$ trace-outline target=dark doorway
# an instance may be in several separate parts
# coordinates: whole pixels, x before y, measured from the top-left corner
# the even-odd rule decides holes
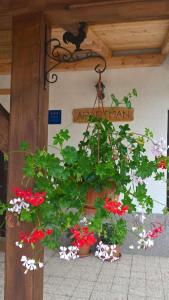
[[[7,198],[7,163],[5,162],[3,153],[0,150],[0,200],[5,203]],[[0,236],[5,236],[5,214],[4,216],[0,216]]]

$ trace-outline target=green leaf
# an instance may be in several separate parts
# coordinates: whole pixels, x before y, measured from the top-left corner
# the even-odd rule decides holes
[[[130,108],[129,109],[133,106],[131,106],[131,102],[128,98],[128,97],[125,96],[123,99],[124,104],[125,102],[126,108]]]
[[[27,222],[31,222],[32,221],[32,217],[30,211],[27,211],[22,209],[20,216],[20,221]]]
[[[76,162],[77,158],[77,152],[75,147],[70,146],[66,146],[61,152],[62,155],[65,163],[72,164],[74,164]]]
[[[149,139],[153,138],[153,133],[150,129],[146,128],[145,129],[145,136]]]
[[[132,90],[133,97],[134,96],[136,96],[137,98],[138,94],[137,91],[134,87]]]
[[[115,106],[118,107],[119,107],[120,103],[118,99],[116,98],[114,94],[111,94],[112,102],[112,104],[113,102]]]
[[[53,138],[53,145],[58,145],[58,143],[61,147],[62,146],[64,142],[69,140],[70,136],[69,131],[66,129],[61,129]]]
[[[4,203],[0,202],[0,215],[3,215],[7,209],[7,207]]]
[[[169,209],[166,207],[164,207],[162,211],[164,215],[168,215],[169,213]]]
[[[7,162],[8,162],[8,154],[7,153],[3,153],[4,157],[4,161]]]

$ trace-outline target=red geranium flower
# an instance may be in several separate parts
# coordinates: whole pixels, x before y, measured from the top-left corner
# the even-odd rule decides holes
[[[114,214],[118,214],[120,216],[124,215],[128,210],[128,205],[122,205],[122,204],[119,200],[118,202],[110,199],[111,198],[106,198],[105,201],[104,207],[106,211],[110,212]]]
[[[161,225],[156,227],[154,223],[153,226],[154,228],[150,231],[148,233],[148,237],[152,238],[155,239],[153,238],[158,238],[161,233],[162,233],[164,229],[162,224],[159,224]]]
[[[27,233],[21,232],[19,233],[20,241],[24,243],[32,243],[34,244],[40,241],[45,238],[46,235],[50,235],[54,232],[53,231],[52,229],[47,229],[46,231],[39,229],[34,229],[31,233]]]
[[[51,235],[53,233],[53,229],[47,229],[46,231],[46,235]]]
[[[28,190],[23,190],[19,188],[15,188],[15,191],[16,197],[23,198],[24,200],[25,201],[33,206],[36,206],[34,207],[41,205],[44,201],[46,196],[46,192],[37,192],[33,193],[31,188],[27,189]]]
[[[93,232],[89,232],[89,228],[87,226],[83,227],[82,227],[77,224],[72,228],[71,227],[70,231],[74,240],[71,244],[79,248],[80,248],[85,245],[91,246],[95,244],[97,241],[94,236],[94,234]]]
[[[163,160],[158,163],[158,168],[165,169],[166,169],[167,165],[166,167],[166,161]]]

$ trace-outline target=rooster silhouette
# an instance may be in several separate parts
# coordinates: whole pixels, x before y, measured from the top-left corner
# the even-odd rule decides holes
[[[80,25],[78,30],[78,34],[76,35],[71,32],[65,32],[63,35],[63,39],[64,43],[67,43],[65,44],[71,43],[75,45],[76,47],[75,51],[79,51],[81,50],[80,47],[81,43],[83,42],[86,37],[87,34],[86,33],[87,26],[85,22],[79,22],[79,26]]]

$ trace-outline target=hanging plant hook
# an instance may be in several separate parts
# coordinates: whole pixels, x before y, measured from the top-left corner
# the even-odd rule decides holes
[[[84,29],[86,25],[87,24],[83,22],[79,22],[80,26],[78,35],[74,35],[73,33],[69,32],[65,32],[63,36],[63,41],[66,43],[71,43],[75,45],[76,49],[72,52],[68,49],[62,46],[60,41],[58,39],[54,38],[47,41],[46,40],[45,49],[45,57],[44,84],[46,88],[46,82],[50,83],[54,83],[58,80],[58,76],[55,72],[50,76],[51,72],[57,69],[57,65],[58,66],[63,63],[72,63],[79,62],[84,60],[91,59],[96,58],[94,59],[100,60],[99,61],[94,68],[95,71],[100,74],[104,72],[106,68],[106,61],[104,57],[100,54],[90,49],[81,49],[81,44],[84,40],[86,37],[86,31],[84,31]],[[49,61],[50,65],[48,69],[47,65],[47,61]]]

